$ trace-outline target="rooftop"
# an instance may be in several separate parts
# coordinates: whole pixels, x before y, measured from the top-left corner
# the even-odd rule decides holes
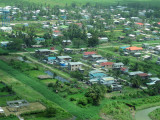
[[[100,64],[102,65],[101,66],[109,65],[113,65],[115,63],[111,62],[104,62]]]
[[[128,50],[134,51],[135,50],[143,50],[143,48],[142,47],[138,47],[135,46],[126,48]]]
[[[82,63],[80,62],[69,62],[70,65],[82,65]]]
[[[84,52],[84,55],[93,55],[97,53],[94,51],[90,52]]]

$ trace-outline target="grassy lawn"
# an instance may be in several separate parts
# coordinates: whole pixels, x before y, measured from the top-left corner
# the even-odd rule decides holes
[[[17,96],[16,95],[12,96],[2,97],[0,97],[0,106],[6,106],[7,105],[6,102],[8,101],[12,101],[17,99],[21,99]]]
[[[121,92],[121,94],[119,91],[115,91],[110,93],[106,93],[108,94],[104,95],[108,98],[115,96],[121,96],[125,95],[134,94],[138,92],[139,91],[143,91],[140,89],[136,89],[128,86],[124,86]]]
[[[152,120],[160,120],[160,108],[153,111],[154,112],[149,113],[150,118],[152,118]]]
[[[73,3],[75,3],[81,5],[85,4],[89,2],[90,3],[98,3],[110,5],[111,4],[117,4],[117,2],[124,3],[139,2],[143,3],[146,2],[150,2],[153,0],[131,0],[133,1],[127,0],[117,0],[119,1],[115,0],[110,1],[112,0],[83,0],[79,1],[75,0],[60,0],[62,1],[56,0],[44,0],[46,1],[42,0],[13,0],[15,1],[11,0],[7,0],[3,1],[5,0],[0,0],[0,5],[3,6],[10,5],[14,5],[16,3],[20,3],[24,2],[29,3],[41,4],[45,4],[53,6],[56,5],[65,6],[66,4],[69,5]],[[155,6],[157,5],[155,1],[153,4],[153,2],[151,3]]]
[[[5,72],[2,70],[0,70],[0,81],[4,82],[5,83],[10,86],[11,85],[12,85],[12,89],[16,92],[17,95],[22,97],[23,99],[27,99],[29,101],[35,101],[39,99],[40,100],[45,98],[40,94],[32,89],[31,87],[27,86],[21,82],[19,81],[15,78],[11,76],[6,72]],[[10,97],[6,98],[1,98],[6,102],[5,100],[12,100],[16,97]]]
[[[10,117],[0,117],[0,120],[19,120],[17,117],[13,116],[12,117],[8,116]]]

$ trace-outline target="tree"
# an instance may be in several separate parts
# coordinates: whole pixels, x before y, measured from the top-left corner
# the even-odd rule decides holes
[[[99,40],[97,35],[93,35],[93,37],[88,39],[88,46],[90,47],[94,47],[98,45],[99,44]]]
[[[137,88],[139,88],[141,84],[141,78],[138,76],[134,77],[131,78],[132,87]]]
[[[23,41],[20,39],[15,39],[15,40],[9,43],[7,48],[10,50],[21,50],[22,49],[22,45]]]
[[[84,79],[84,75],[79,71],[73,71],[72,73],[71,71],[71,76],[78,79],[79,80],[83,80]]]
[[[83,44],[83,40],[75,38],[73,40],[73,45],[77,48],[81,47],[79,46]]]
[[[106,93],[107,90],[105,86],[95,85],[93,85],[90,89],[89,87],[85,95],[85,96],[89,98],[87,99],[90,99],[90,102],[94,105],[98,105],[99,104],[101,99],[103,98],[105,93]]]

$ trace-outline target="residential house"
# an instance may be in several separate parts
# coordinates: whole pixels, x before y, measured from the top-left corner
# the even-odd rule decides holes
[[[126,48],[126,51],[130,53],[134,53],[142,51],[143,49],[144,48],[140,47],[132,46],[134,47],[130,47]]]
[[[100,59],[95,62],[100,65],[101,63],[108,62],[108,60],[106,59]]]
[[[128,73],[128,71],[129,71],[127,67],[121,67],[120,70],[122,73]]]
[[[147,43],[143,43],[142,46],[142,48],[148,48],[149,46],[149,44]]]
[[[129,72],[128,74],[129,76],[133,76],[144,73],[145,72],[139,71],[135,71],[133,72]]]
[[[84,65],[80,62],[69,62],[68,65],[68,69],[71,71],[82,70],[82,65]]]
[[[87,38],[92,38],[92,34],[91,33],[87,33]]]
[[[7,45],[11,42],[7,41],[2,41],[4,42],[0,42],[1,47],[7,47]]]
[[[97,78],[92,78],[94,79],[90,79],[89,82],[93,84],[98,83],[100,83],[100,80]]]
[[[125,36],[119,36],[118,39],[120,40],[124,40],[125,38]]]
[[[119,63],[114,63],[113,65],[113,69],[119,69],[125,65],[121,62]]]
[[[113,68],[113,64],[115,63],[112,62],[104,62],[99,65],[103,68],[112,69]]]
[[[99,70],[95,69],[97,70],[90,71],[89,74],[90,79],[91,79],[95,78],[100,79],[107,76],[103,71]]]
[[[148,79],[149,75],[146,73],[139,73],[141,74],[136,74],[143,79]]]
[[[100,83],[106,85],[106,86],[110,86],[115,83],[115,79],[112,77],[103,77],[100,81]]]
[[[101,55],[91,55],[90,59],[93,61],[95,61],[103,58],[102,57]]]
[[[63,40],[62,43],[64,45],[71,45],[72,43],[72,41],[70,40]]]
[[[64,52],[67,53],[73,53],[74,49],[68,48],[64,48]]]
[[[98,38],[100,42],[108,42],[108,38],[106,37],[100,37]]]
[[[2,107],[0,107],[0,114],[4,114],[4,111]]]
[[[53,63],[56,59],[56,57],[48,57],[47,60],[49,63]]]
[[[141,55],[141,53],[137,52],[132,55],[135,57],[140,57]]]
[[[8,33],[12,32],[12,27],[1,27],[0,30],[3,32],[8,32]]]
[[[118,91],[122,90],[122,85],[114,84],[111,85],[112,91]]]
[[[63,62],[71,62],[72,57],[68,56],[57,56],[57,60],[60,62],[58,63]]]
[[[98,54],[94,51],[90,51],[92,52],[84,52],[83,55],[84,58],[88,58],[92,56],[90,55],[94,55]]]
[[[42,38],[37,37],[39,38],[35,38],[36,43],[39,44],[42,42],[45,42],[45,40],[46,39]]]
[[[48,25],[43,25],[42,27],[43,29],[47,29],[51,27]]]
[[[153,78],[149,78],[149,80],[150,82],[146,84],[149,85],[153,85],[158,81],[160,81],[160,79],[157,77],[151,77]]]
[[[47,55],[51,54],[51,50],[45,49],[39,49],[34,51],[36,52],[35,53],[39,55]]]

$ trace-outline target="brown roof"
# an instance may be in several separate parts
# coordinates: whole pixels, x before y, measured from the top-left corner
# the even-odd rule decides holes
[[[142,74],[138,74],[138,76],[143,77],[147,77],[149,75],[146,73],[140,73]]]
[[[101,66],[109,65],[113,65],[115,63],[111,62],[104,62],[100,64],[102,65]]]

